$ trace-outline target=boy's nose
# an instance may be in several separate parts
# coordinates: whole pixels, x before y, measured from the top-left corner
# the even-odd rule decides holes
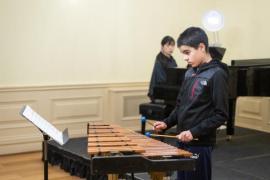
[[[188,61],[188,57],[186,56],[184,56],[184,60],[187,61]]]

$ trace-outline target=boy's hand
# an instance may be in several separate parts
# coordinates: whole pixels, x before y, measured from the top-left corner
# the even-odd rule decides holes
[[[154,131],[159,132],[167,128],[167,127],[166,123],[159,121],[158,121],[154,123],[153,128]]]
[[[188,131],[184,131],[182,132],[178,135],[177,136],[180,141],[185,142],[191,142],[189,141],[193,140],[193,136],[189,130]]]

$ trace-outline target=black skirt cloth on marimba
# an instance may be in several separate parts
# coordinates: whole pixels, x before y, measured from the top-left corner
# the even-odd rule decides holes
[[[70,173],[70,175],[72,175],[77,176],[81,178],[85,178],[88,180],[92,179],[99,180],[107,180],[107,176],[97,176],[91,177],[90,164],[90,157],[87,152],[87,137],[81,137],[79,138],[73,138],[69,140],[66,144],[62,146],[57,143],[53,140],[48,141],[48,162],[52,165],[59,165],[61,169],[65,170],[65,171]]]

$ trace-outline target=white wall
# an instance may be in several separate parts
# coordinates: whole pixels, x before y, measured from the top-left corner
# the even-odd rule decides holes
[[[175,35],[175,29],[179,23],[177,20],[180,3],[176,0],[172,1],[169,5],[166,1],[121,0],[22,0],[0,0],[0,54],[1,64],[0,69],[1,73],[0,80],[0,85],[38,85],[92,83],[125,82],[148,81],[152,68],[153,60],[159,49],[160,38],[166,34]]]
[[[201,18],[208,9],[217,9],[225,15],[225,27],[219,33],[221,42],[227,49],[224,61],[229,63],[231,59],[258,58],[266,58],[270,56],[268,48],[270,25],[266,23],[270,16],[268,9],[270,3],[266,0],[260,0],[260,2],[239,0],[235,1],[209,0],[200,1],[196,0],[111,0],[0,0],[0,87],[11,86],[74,84],[109,83],[122,82],[149,82],[155,56],[159,52],[161,38],[165,35],[171,35],[177,38],[180,32],[190,25],[201,26]],[[177,49],[174,54],[179,66],[185,66]],[[209,32],[210,43],[213,35]]]
[[[235,1],[231,0],[221,1],[223,0],[216,0],[216,6],[224,13],[225,19],[225,26],[223,30],[221,30],[220,35],[221,40],[228,50],[224,58],[229,60],[234,59],[270,58],[269,46],[270,38],[269,31],[270,33],[270,25],[268,22],[270,18],[270,10],[269,12],[270,1],[265,0],[253,1],[239,0]]]

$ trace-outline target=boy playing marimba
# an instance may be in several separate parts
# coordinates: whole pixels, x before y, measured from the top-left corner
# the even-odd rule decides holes
[[[212,59],[209,53],[208,46],[208,38],[205,32],[201,28],[195,27],[190,27],[181,33],[177,41],[177,45],[184,58],[190,68],[186,72],[184,81],[177,99],[177,105],[168,118],[154,124],[154,129],[157,131],[168,129],[173,126],[177,125],[179,144],[180,148],[187,150],[195,154],[199,154],[199,158],[196,165],[196,171],[178,172],[178,180],[211,180],[211,153],[216,140],[216,129],[228,119],[228,71],[226,65],[222,63],[218,60]],[[195,138],[199,140],[194,141]]]

